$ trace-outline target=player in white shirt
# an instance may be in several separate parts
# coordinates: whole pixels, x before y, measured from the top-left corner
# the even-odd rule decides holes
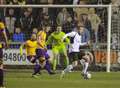
[[[67,72],[71,72],[72,69],[78,65],[78,60],[80,60],[80,62],[83,67],[83,68],[82,72],[83,76],[87,73],[88,64],[91,60],[90,59],[92,58],[91,54],[83,52],[84,53],[83,54],[81,57],[80,53],[83,53],[82,52],[80,52],[80,46],[84,46],[88,45],[88,42],[82,42],[82,33],[83,33],[85,28],[83,27],[85,26],[79,26],[77,31],[74,31],[67,34],[63,37],[63,42],[66,37],[71,37],[71,43],[69,47],[70,59],[72,63],[69,65],[62,71],[61,78],[65,76],[63,75]]]

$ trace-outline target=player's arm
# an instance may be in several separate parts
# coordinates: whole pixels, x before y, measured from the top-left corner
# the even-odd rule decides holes
[[[70,39],[68,38],[65,39],[65,44],[70,44]]]
[[[24,49],[27,45],[27,42],[23,43],[22,43],[19,50],[20,50],[20,55],[23,55],[23,47]]]
[[[8,40],[7,35],[4,29],[3,33],[5,40],[5,41],[8,46]]]
[[[76,33],[77,32],[72,32],[65,34],[62,39],[63,41],[68,37],[74,37]]]
[[[70,44],[70,39],[66,37],[64,40],[65,45],[66,44]],[[64,31],[62,36],[66,36],[65,35]]]
[[[37,37],[37,41],[38,45],[44,48],[45,44],[46,46],[45,42],[46,36],[44,35],[45,36],[38,35]]]
[[[5,26],[2,22],[1,26],[2,32],[5,39],[6,46],[8,47],[8,40],[7,35],[5,30]]]
[[[47,42],[46,40],[46,45],[52,44],[52,39],[53,41],[52,37],[53,39],[52,35],[52,33],[48,38]]]
[[[82,42],[84,43],[80,43],[80,46],[84,46],[89,44],[86,42]]]

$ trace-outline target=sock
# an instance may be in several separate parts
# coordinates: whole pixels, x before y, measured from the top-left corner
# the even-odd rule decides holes
[[[85,62],[84,66],[85,65],[83,72],[85,74],[87,74],[87,71],[89,64],[88,62]]]
[[[57,62],[56,58],[54,59],[53,60],[53,69],[55,72],[56,68]]]
[[[72,65],[68,65],[64,70],[64,72],[70,72],[73,68],[73,66]]]
[[[4,81],[3,77],[4,79],[4,74],[2,69],[0,69],[0,87],[3,86],[3,79]]]
[[[39,64],[36,64],[34,68],[34,72],[33,75],[35,75],[40,72],[41,67],[40,66]]]
[[[67,56],[64,60],[64,61],[66,68],[69,64],[69,58]]]
[[[85,63],[85,60],[81,59],[80,62],[83,67]]]
[[[85,64],[85,60],[81,59],[80,62],[82,66],[82,72],[84,75]]]
[[[44,68],[48,71],[49,75],[51,73],[51,69],[50,64],[47,60],[45,67]]]

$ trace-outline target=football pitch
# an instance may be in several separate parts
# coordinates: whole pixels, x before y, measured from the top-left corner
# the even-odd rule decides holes
[[[38,78],[32,78],[31,76],[31,72],[23,72],[17,71],[19,72],[6,72],[5,78],[5,82],[6,88],[120,88],[120,72],[113,72],[109,73],[103,72],[92,72],[92,78],[88,80],[84,80],[80,74],[80,72],[75,72],[66,74],[64,78],[62,79],[60,79],[60,73],[53,75],[49,75],[45,72],[43,72],[41,76],[40,74]]]

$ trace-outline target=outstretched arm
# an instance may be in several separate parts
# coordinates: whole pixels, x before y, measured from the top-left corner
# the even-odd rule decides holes
[[[65,34],[62,39],[64,42],[64,38],[65,39],[68,37],[74,37],[76,33],[77,32],[72,32]]]
[[[19,49],[20,50],[20,54],[22,57],[23,53],[23,48],[27,46],[27,42],[23,43],[22,43]]]

